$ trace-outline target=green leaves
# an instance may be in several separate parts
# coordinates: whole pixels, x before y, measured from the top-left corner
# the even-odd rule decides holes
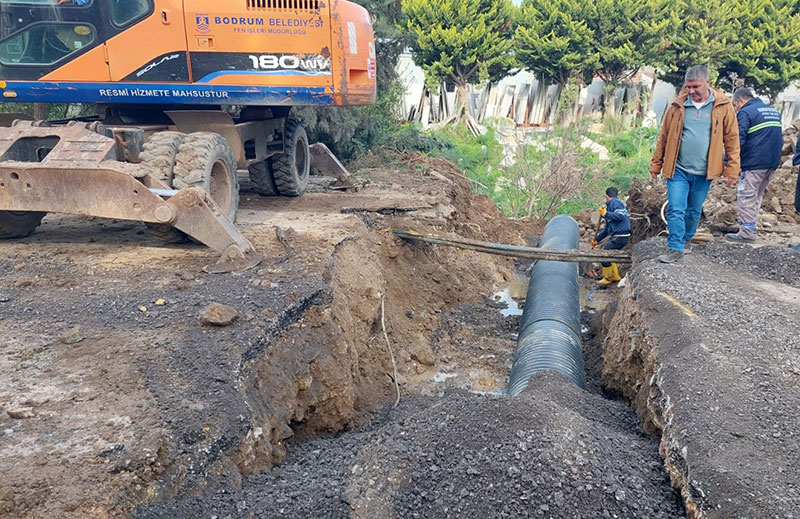
[[[718,73],[718,83],[729,91],[742,86],[752,87],[756,92],[774,96],[800,77],[800,14],[796,0],[743,0],[739,2],[730,2],[726,0],[710,0],[688,3],[681,0],[680,8],[682,13],[673,44],[669,50],[666,79],[678,85],[683,83],[683,71],[695,64],[705,64]]]
[[[407,29],[417,39],[414,48],[415,61],[423,66],[432,85],[448,79],[460,87],[487,78],[498,79],[519,63],[544,81],[565,85],[570,78],[579,78],[588,83],[596,74],[611,88],[625,81],[643,66],[655,66],[666,80],[681,86],[684,72],[693,65],[706,64],[721,86],[731,89],[746,85],[761,93],[774,95],[800,77],[800,3],[796,0],[702,0],[524,0],[518,10],[506,0],[401,0]]]
[[[565,85],[570,77],[591,72],[597,66],[598,60],[592,45],[593,30],[586,23],[586,8],[590,4],[584,0],[553,0],[549,2],[543,2],[539,0],[525,0],[519,12],[517,29],[515,35],[518,60],[529,70],[542,80]]]
[[[674,9],[675,0],[555,0],[549,3],[536,0],[524,0],[519,15],[516,36],[519,59],[530,70],[543,79],[564,85],[570,77],[581,77],[588,84],[596,73],[609,85],[614,86],[627,79],[644,65],[660,65],[663,52],[677,23],[677,14]]]
[[[586,7],[591,14],[587,18],[587,24],[593,31],[592,43],[598,64],[594,72],[609,85],[614,87],[633,76],[644,65],[663,67],[663,50],[668,44],[678,22],[675,0],[596,0]]]
[[[429,83],[434,84],[449,80],[461,87],[488,78],[490,74],[503,76],[515,64],[510,35],[512,4],[507,0],[402,0],[402,8],[407,19],[406,28],[417,37],[413,49],[415,62],[424,68]]]
[[[775,96],[800,76],[800,13],[791,14],[796,8],[796,2],[792,0],[746,0],[742,5],[745,13],[737,13],[741,22],[741,29],[738,34],[738,47],[730,58],[720,68],[721,82],[732,87],[742,85],[751,87],[760,93]]]

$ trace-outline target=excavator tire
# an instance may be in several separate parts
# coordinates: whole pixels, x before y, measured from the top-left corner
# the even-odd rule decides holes
[[[291,118],[286,121],[284,140],[286,153],[272,157],[273,173],[278,192],[285,196],[299,196],[303,194],[308,184],[310,171],[310,157],[308,139],[305,129],[297,120]]]
[[[279,196],[280,194],[277,187],[272,168],[271,159],[269,159],[250,165],[248,169],[250,182],[253,190],[262,195],[269,196]]]
[[[188,187],[200,187],[210,194],[223,213],[231,222],[235,222],[239,199],[239,186],[235,159],[226,140],[219,134],[208,132],[198,132],[186,135],[176,157],[176,163],[174,169],[173,186],[176,190]]]
[[[179,132],[166,131],[153,134],[143,146],[140,156],[142,165],[149,166],[153,170],[156,177],[171,187],[173,186],[173,173],[179,149],[186,135]],[[148,233],[162,243],[183,243],[189,240],[187,235],[168,224],[147,223]]]
[[[41,221],[46,214],[45,212],[25,211],[0,211],[0,239],[20,238],[28,236],[40,225]]]
[[[149,167],[154,171],[157,178],[172,187],[173,172],[176,156],[185,136],[183,133],[171,131],[165,131],[152,134],[143,147],[140,156],[141,162]]]

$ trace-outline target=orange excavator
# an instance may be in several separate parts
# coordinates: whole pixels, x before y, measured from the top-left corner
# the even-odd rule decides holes
[[[145,222],[152,234],[167,243],[191,238],[223,253],[221,260],[210,271],[228,271],[253,266],[262,259],[234,225],[239,197],[238,172],[247,172],[253,189],[264,195],[300,196],[306,188],[312,158],[304,126],[290,114],[292,105],[348,106],[374,103],[376,92],[376,61],[373,31],[367,11],[347,0],[3,0],[0,4],[0,94],[5,102],[99,104],[103,115],[59,121],[35,121],[18,113],[0,115],[0,238],[20,238],[32,233],[48,211]]]

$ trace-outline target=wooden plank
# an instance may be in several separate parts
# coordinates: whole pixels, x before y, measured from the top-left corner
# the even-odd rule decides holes
[[[391,232],[397,236],[407,240],[420,241],[498,255],[529,259],[570,262],[603,262],[632,263],[630,253],[619,251],[611,251],[599,250],[595,251],[565,250],[538,248],[486,242],[459,237],[454,239],[441,236],[429,235],[425,236],[411,231],[403,231],[395,229]]]

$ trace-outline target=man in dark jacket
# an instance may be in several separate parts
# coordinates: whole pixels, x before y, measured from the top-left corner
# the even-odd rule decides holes
[[[606,207],[599,209],[600,215],[605,218],[605,226],[591,243],[592,249],[606,237],[611,237],[604,247],[605,250],[619,250],[626,246],[630,237],[631,229],[629,216],[625,205],[618,197],[618,189],[610,186],[606,191]],[[606,286],[621,280],[616,262],[602,263],[602,270],[603,278],[599,281],[599,285]]]
[[[798,178],[796,186],[795,201],[795,210],[800,214],[800,171],[798,171]],[[796,146],[796,152],[793,158],[792,162],[793,166],[800,166],[800,136],[798,139]]]
[[[752,243],[756,241],[758,215],[764,195],[773,173],[780,163],[783,140],[780,114],[753,95],[751,89],[741,88],[734,93],[732,102],[737,111],[737,118],[739,131],[741,170],[737,194],[737,208],[739,223],[739,232],[726,234],[726,240],[739,243]]]
[[[800,171],[798,171],[798,177],[796,185],[795,199],[794,203],[796,212],[800,213]],[[796,146],[796,152],[793,158],[792,162],[793,166],[800,166],[800,136],[798,139]],[[800,253],[800,242],[789,245],[789,249],[791,252]]]

